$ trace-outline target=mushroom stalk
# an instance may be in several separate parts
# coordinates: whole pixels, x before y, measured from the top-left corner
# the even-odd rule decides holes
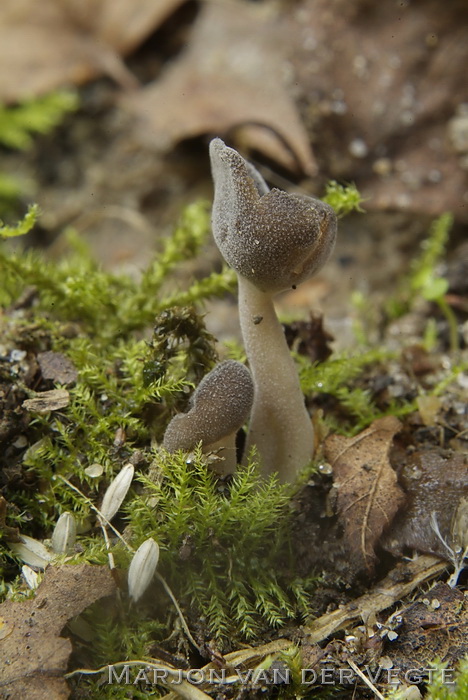
[[[220,461],[215,464],[214,468],[217,474],[224,476],[235,473],[237,465],[236,431],[229,435],[210,445],[202,448],[203,453],[220,451],[219,452]]]
[[[254,399],[245,452],[246,457],[254,445],[257,449],[262,473],[267,474],[277,471],[281,482],[291,481],[293,476],[313,458],[314,437],[311,419],[306,409],[295,364],[288,348],[283,329],[277,318],[271,293],[262,291],[243,276],[239,274],[239,309],[242,334],[254,382]]]

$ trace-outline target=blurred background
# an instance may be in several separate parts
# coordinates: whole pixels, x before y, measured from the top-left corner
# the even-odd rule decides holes
[[[185,206],[198,199],[212,200],[207,144],[217,135],[253,161],[271,186],[321,196],[329,179],[357,185],[366,213],[356,213],[342,221],[335,255],[319,275],[277,301],[285,318],[305,317],[312,308],[325,313],[327,325],[341,347],[352,343],[353,296],[379,303],[409,266],[434,218],[448,210],[455,216],[446,271],[452,295],[466,297],[468,290],[468,79],[468,5],[465,0],[389,0],[383,4],[366,0],[111,0],[1,0],[0,11],[0,216],[6,223],[21,218],[29,201],[39,203],[42,213],[38,227],[18,245],[41,246],[53,257],[66,254],[65,228],[73,226],[105,267],[138,276],[164,236],[169,235]],[[219,339],[237,335],[234,300],[211,301],[206,323]],[[203,255],[188,266],[183,275],[200,276],[222,266],[219,254],[210,240]],[[17,132],[4,118],[13,109],[17,116]]]

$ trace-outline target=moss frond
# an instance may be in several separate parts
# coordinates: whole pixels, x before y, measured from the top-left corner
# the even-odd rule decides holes
[[[28,207],[28,210],[23,219],[13,226],[2,225],[0,220],[0,238],[11,238],[25,235],[33,228],[38,219],[40,212],[37,204],[33,204]]]
[[[195,602],[213,637],[225,640],[241,629],[244,638],[253,639],[264,624],[279,627],[299,613],[294,598],[288,594],[278,567],[281,558],[288,558],[289,488],[278,484],[276,479],[262,480],[254,464],[238,469],[229,487],[221,490],[217,478],[207,467],[205,458],[198,449],[188,460],[184,453],[170,455],[163,451],[156,452],[154,466],[149,475],[140,477],[146,493],[131,504],[128,515],[136,546],[150,535],[159,543],[161,550],[161,569],[182,600]],[[303,603],[308,595],[302,589]]]
[[[339,219],[354,211],[362,213],[364,211],[361,207],[363,200],[358,190],[354,184],[350,184],[342,185],[335,181],[330,181],[327,185],[325,195],[322,199],[333,208]]]
[[[38,134],[46,134],[52,131],[63,119],[66,113],[77,110],[78,104],[78,98],[74,92],[63,91],[49,94],[45,96],[25,101],[18,105],[9,107],[0,104],[0,143],[8,147],[23,150],[29,148],[33,143],[33,135]]]

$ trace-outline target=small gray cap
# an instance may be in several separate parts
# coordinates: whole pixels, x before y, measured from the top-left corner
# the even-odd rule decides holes
[[[179,450],[191,451],[200,441],[206,447],[237,431],[244,424],[252,407],[254,392],[253,381],[249,370],[242,364],[231,359],[219,364],[202,379],[192,398],[192,406],[188,413],[176,415],[169,424],[164,435],[163,445],[170,453]]]
[[[336,215],[331,207],[320,200],[302,195],[286,193],[277,189],[269,190],[261,175],[235,150],[226,146],[221,139],[217,138],[210,142],[210,153],[215,190],[212,219],[214,238],[225,260],[239,273],[263,291],[275,293],[296,285],[313,275],[325,263],[333,249],[337,227]]]

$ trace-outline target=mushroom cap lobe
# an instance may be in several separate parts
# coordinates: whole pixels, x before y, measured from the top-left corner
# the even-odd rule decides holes
[[[214,238],[224,258],[233,268],[263,291],[275,293],[296,285],[312,276],[326,261],[334,248],[337,226],[336,215],[331,207],[320,200],[298,194],[290,194],[277,189],[269,190],[260,173],[235,150],[226,146],[218,137],[209,144],[215,190],[212,219]]]
[[[179,450],[192,450],[200,440],[205,447],[216,442],[224,437],[237,431],[245,422],[252,407],[254,390],[252,377],[248,369],[240,363],[230,359],[219,364],[203,378],[193,395],[191,409],[186,413],[176,415],[169,424],[164,435],[163,445],[170,453]]]

